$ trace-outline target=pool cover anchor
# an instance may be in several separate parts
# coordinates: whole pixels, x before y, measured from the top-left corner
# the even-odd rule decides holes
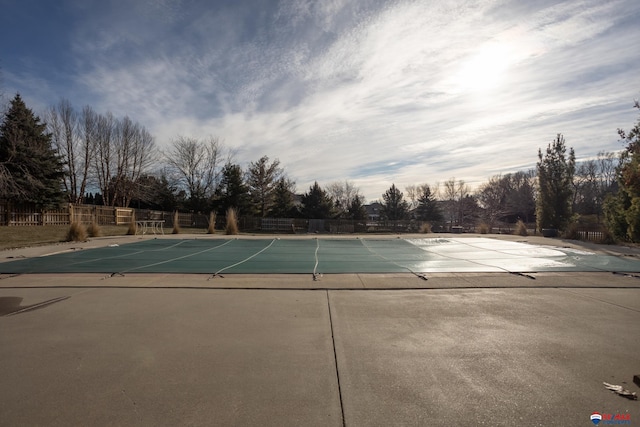
[[[314,272],[313,274],[312,272],[313,277],[313,281],[320,281],[323,275],[322,273],[318,273]]]
[[[613,270],[612,274],[617,275],[621,275],[626,277],[635,278],[640,278],[640,275],[631,273],[620,272],[614,271]]]
[[[207,280],[208,281],[217,277],[224,278],[224,276],[218,273],[213,273],[215,274],[210,275]]]
[[[103,280],[111,278],[115,276],[125,277],[124,274],[125,273],[117,272],[113,272],[102,278],[101,280]]]
[[[521,276],[529,279],[536,280],[536,277],[532,275],[521,272],[508,272],[511,274]]]

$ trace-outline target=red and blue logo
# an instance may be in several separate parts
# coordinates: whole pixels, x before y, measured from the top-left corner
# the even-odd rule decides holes
[[[594,425],[598,425],[602,419],[602,415],[597,412],[595,412],[591,414],[590,418]]]
[[[631,419],[630,414],[626,413],[621,414],[619,413],[616,414],[606,413],[593,412],[590,417],[590,419],[594,425],[598,425],[602,422],[603,425],[618,425],[631,424]]]

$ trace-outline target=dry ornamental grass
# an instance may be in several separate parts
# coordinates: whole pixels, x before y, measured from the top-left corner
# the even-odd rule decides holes
[[[226,222],[225,233],[228,235],[235,235],[239,234],[239,230],[237,220],[237,216],[236,212],[234,208],[228,208],[226,216]]]
[[[132,213],[128,229],[127,234],[130,235],[135,235],[137,232],[137,226],[135,214],[135,211]]]
[[[526,226],[522,220],[518,220],[515,227],[514,234],[522,236],[528,236],[528,232]]]
[[[172,234],[180,234],[181,230],[179,223],[179,215],[177,211],[174,212],[173,221],[173,227]]]
[[[216,214],[215,212],[211,212],[209,218],[207,232],[207,234],[215,234],[215,228]]]
[[[98,237],[102,236],[101,228],[100,227],[95,221],[92,221],[87,228],[87,232],[90,238],[91,237]]]
[[[87,233],[84,227],[80,222],[74,222],[70,224],[67,234],[66,240],[71,241],[78,242],[87,240]]]

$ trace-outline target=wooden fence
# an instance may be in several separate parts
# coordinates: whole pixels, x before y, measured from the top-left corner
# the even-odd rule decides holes
[[[14,207],[7,205],[0,205],[0,224],[5,225],[33,226],[40,225],[67,225],[70,223],[69,218],[69,209],[38,211],[29,207],[20,206]]]
[[[79,222],[83,224],[88,224],[94,222],[100,225],[124,225],[130,223],[133,209],[125,208],[117,208],[104,206],[90,205],[69,205],[67,209],[69,213],[68,223],[73,222]]]
[[[42,211],[37,210],[33,207],[21,205],[14,205],[10,203],[0,203],[0,225],[15,226],[69,225],[72,222],[76,221],[84,224],[95,222],[101,225],[124,225],[130,222],[133,209],[125,208],[119,208],[91,205],[68,205],[59,209]]]
[[[152,220],[163,220],[165,228],[174,226],[174,222],[177,218],[177,225],[182,228],[208,228],[209,216],[197,213],[171,212],[91,205],[69,205],[57,210],[38,211],[32,207],[4,202],[0,202],[0,225],[15,226],[68,225],[74,221],[86,224],[95,222],[99,225],[128,225],[134,216],[137,221]],[[252,217],[239,217],[238,222],[239,229],[246,232],[342,234],[355,233],[417,233],[422,232],[423,222],[414,220],[400,221],[359,221],[339,219],[260,218]],[[594,241],[601,241],[604,237],[602,225],[580,226],[577,232],[581,240]],[[446,224],[432,224],[432,232],[444,232],[449,231],[461,233],[480,232],[474,226],[449,230]],[[492,228],[491,233],[512,234],[515,230],[514,224],[501,224]],[[224,229],[225,217],[216,217],[216,226],[218,230]],[[529,224],[528,233],[535,236],[535,224]]]

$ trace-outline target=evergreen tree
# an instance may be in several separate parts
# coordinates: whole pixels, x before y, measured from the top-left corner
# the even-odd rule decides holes
[[[156,182],[156,189],[157,203],[161,210],[168,211],[174,211],[178,209],[179,202],[176,196],[177,190],[175,186],[171,185],[168,179],[166,174],[162,173],[160,177]]]
[[[321,188],[316,181],[312,187],[311,185],[309,192],[302,196],[302,214],[305,218],[312,219],[330,219],[333,215],[333,208],[334,210],[333,202],[328,194]]]
[[[610,231],[617,237],[636,242],[640,242],[640,119],[629,133],[619,129],[619,134],[627,143],[626,149],[622,152],[618,169],[618,190],[616,194],[608,197],[605,204],[605,220]],[[640,103],[636,100],[635,107],[640,109]]]
[[[269,213],[270,216],[276,218],[284,218],[297,217],[299,213],[296,208],[294,202],[294,189],[295,185],[294,182],[286,178],[283,177],[278,180],[274,189],[274,194],[273,205]]]
[[[364,201],[363,197],[359,195],[355,195],[352,199],[348,207],[348,218],[354,220],[367,220],[368,216],[366,209],[364,205]]]
[[[575,155],[572,147],[567,158],[565,141],[562,135],[558,134],[556,139],[547,147],[545,155],[539,149],[537,168],[539,186],[536,210],[538,229],[553,228],[564,230],[571,220],[572,212],[573,177],[575,169]]]
[[[437,201],[428,184],[424,184],[417,189],[418,193],[417,201],[419,202],[416,211],[416,216],[418,220],[425,221],[431,221],[435,222],[443,220],[443,215],[437,203]]]
[[[149,209],[167,211],[174,211],[177,207],[177,203],[175,195],[176,188],[171,186],[168,181],[166,175],[162,174],[159,178],[152,175],[142,175],[136,182],[131,184],[134,190],[130,206],[140,209]]]
[[[403,198],[403,193],[393,184],[382,196],[383,200],[382,206],[383,205],[382,213],[384,218],[388,220],[401,220],[406,219],[408,212],[408,203]]]
[[[52,146],[50,134],[46,133],[46,126],[26,105],[18,93],[12,100],[0,127],[0,197],[28,203],[33,203],[42,208],[55,207],[61,203],[64,195],[62,190],[64,174],[62,162]]]
[[[226,215],[228,208],[235,208],[237,215],[243,215],[248,214],[250,209],[249,190],[243,179],[243,172],[240,166],[235,164],[227,163],[222,170],[222,178],[216,193],[216,197],[218,200],[217,210],[220,215]]]
[[[528,223],[535,214],[536,204],[534,194],[535,194],[533,182],[535,175],[535,170],[530,170],[526,172],[519,171],[513,174],[508,174],[504,177],[507,179],[509,190],[507,194],[507,208],[515,219],[519,218]]]
[[[274,191],[276,184],[283,175],[283,170],[279,167],[280,163],[277,158],[270,165],[268,156],[264,156],[256,162],[252,162],[249,166],[246,179],[254,209],[260,217],[265,217],[271,208],[273,203]]]

